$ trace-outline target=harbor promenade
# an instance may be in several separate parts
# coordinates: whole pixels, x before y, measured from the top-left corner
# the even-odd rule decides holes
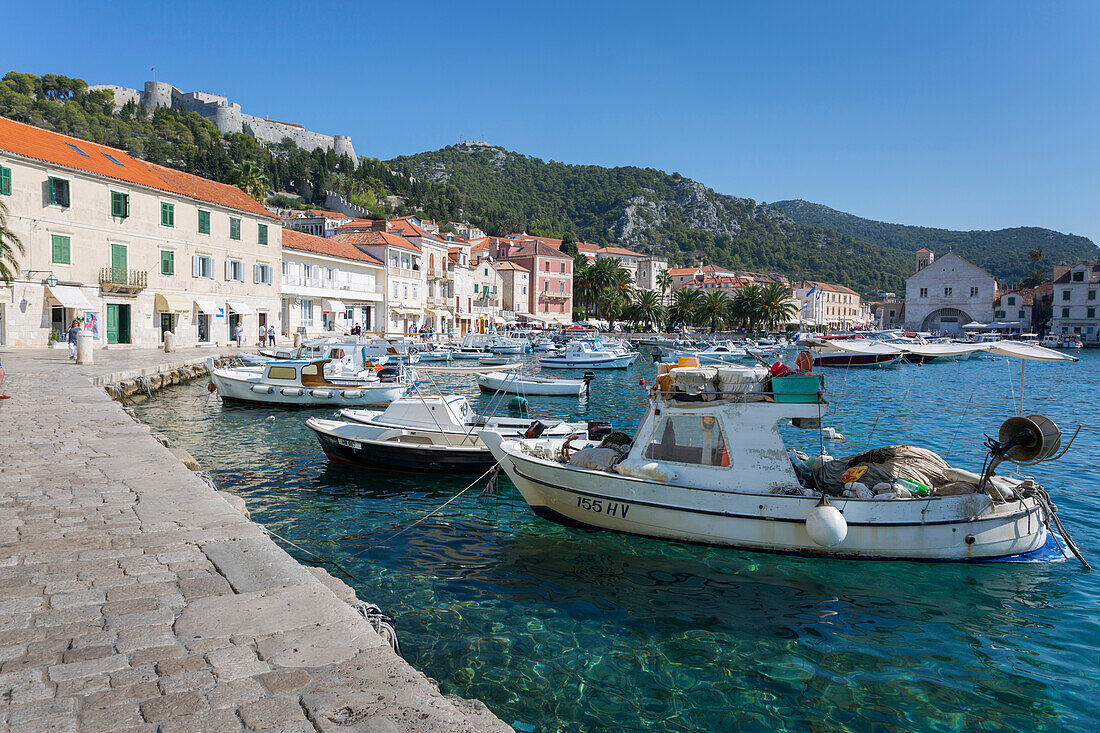
[[[399,658],[346,601],[353,594],[345,585],[302,566],[192,472],[96,385],[213,355],[191,349],[174,355],[152,350],[97,350],[94,365],[74,366],[62,349],[0,351],[7,377],[2,390],[13,399],[0,401],[0,730],[287,731],[511,731],[480,703],[442,695],[431,681]]]

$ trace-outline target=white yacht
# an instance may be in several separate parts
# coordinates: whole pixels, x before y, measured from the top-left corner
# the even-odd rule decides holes
[[[563,350],[549,352],[537,360],[542,368],[587,369],[624,369],[630,366],[636,359],[638,354],[634,352],[624,354],[617,350],[607,350],[599,346],[599,342],[593,342],[589,340],[577,340],[569,342]]]

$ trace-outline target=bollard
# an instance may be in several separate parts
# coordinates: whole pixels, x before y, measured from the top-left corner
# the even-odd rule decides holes
[[[77,337],[77,355],[76,364],[93,364],[93,338],[91,334],[82,332]]]
[[[176,351],[175,334],[171,331],[164,331],[164,353],[173,353]]]
[[[293,336],[293,346],[296,350],[301,344],[301,340],[302,338],[300,333],[295,333]]]

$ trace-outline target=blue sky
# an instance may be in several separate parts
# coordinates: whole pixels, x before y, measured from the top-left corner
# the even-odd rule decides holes
[[[359,154],[385,158],[442,147],[463,138],[481,139],[538,157],[573,163],[650,166],[696,178],[718,191],[768,201],[800,197],[873,219],[961,229],[1043,226],[1100,239],[1100,2],[751,2],[609,3],[564,1],[555,3],[181,3],[114,5],[80,3],[18,4],[5,10],[7,32],[2,49],[5,69],[61,74],[140,88],[155,63],[157,78],[183,89],[224,93],[250,113],[300,123],[322,132],[350,134]]]

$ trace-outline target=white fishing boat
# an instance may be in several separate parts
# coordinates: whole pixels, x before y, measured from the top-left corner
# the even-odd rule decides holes
[[[585,392],[589,379],[565,379],[540,377],[512,372],[493,371],[477,374],[476,380],[481,390],[492,392],[501,392],[526,396],[579,396]]]
[[[376,467],[406,470],[460,473],[483,472],[496,462],[481,436],[484,431],[515,438],[530,434],[556,438],[589,435],[589,423],[556,421],[542,422],[528,418],[486,417],[476,414],[465,397],[454,395],[421,396],[411,395],[394,400],[385,411],[341,409],[333,419],[311,418],[305,424],[315,432],[326,455],[335,460]]]
[[[841,463],[787,452],[776,423],[791,418],[796,426],[818,426],[828,406],[821,394],[821,377],[810,375],[769,378],[761,368],[669,369],[652,388],[649,408],[634,438],[616,432],[599,443],[506,438],[489,432],[482,437],[536,515],[559,522],[651,537],[768,551],[857,558],[944,560],[975,560],[1028,554],[1045,546],[1049,523],[1059,521],[1047,494],[1032,478],[995,476],[1001,459],[1026,464],[1056,458],[1061,435],[1051,421],[1039,416],[1009,418],[988,446],[991,455],[980,474],[952,467],[931,451],[894,445],[854,456]],[[994,353],[1023,358],[1060,359],[1064,356],[1034,346],[994,345]],[[848,476],[848,471],[877,480],[873,489]]]
[[[548,353],[537,360],[542,368],[574,369],[624,369],[630,366],[637,357],[637,353],[622,354],[605,350],[589,341],[570,341],[563,350]]]
[[[366,370],[353,374],[341,369],[325,369],[331,362],[327,359],[313,360],[278,360],[256,367],[234,367],[222,369],[211,369],[211,379],[221,399],[266,404],[296,406],[320,406],[325,405],[358,406],[385,405],[404,395],[416,377],[404,368],[384,367],[380,371]]]

